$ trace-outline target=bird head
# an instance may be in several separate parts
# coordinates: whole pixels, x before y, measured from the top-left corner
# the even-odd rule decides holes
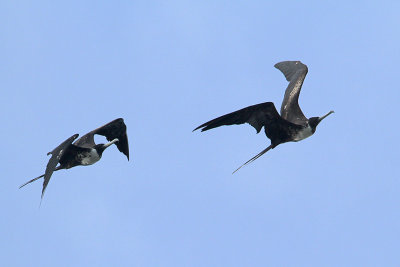
[[[119,141],[117,138],[113,139],[112,141],[105,144],[99,144],[95,145],[94,149],[96,149],[96,150],[100,157],[101,156],[105,149],[115,143]]]
[[[328,112],[326,115],[325,115],[321,117],[311,117],[309,120],[309,126],[311,127],[313,134],[316,130],[316,128],[321,121],[331,114],[335,112],[333,111]]]

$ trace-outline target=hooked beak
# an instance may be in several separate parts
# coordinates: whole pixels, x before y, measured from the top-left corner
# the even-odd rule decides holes
[[[115,139],[108,143],[104,144],[104,148],[106,148],[119,141],[116,137]]]
[[[318,122],[319,123],[328,116],[333,113],[335,112],[333,111],[328,112],[326,115],[325,115],[321,117],[319,117]]]

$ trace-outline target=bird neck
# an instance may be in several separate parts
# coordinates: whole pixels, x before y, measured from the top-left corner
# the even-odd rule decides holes
[[[320,121],[319,122],[319,117],[311,117],[308,122],[308,127],[310,127],[313,134],[314,133],[315,133],[317,125],[318,125]]]

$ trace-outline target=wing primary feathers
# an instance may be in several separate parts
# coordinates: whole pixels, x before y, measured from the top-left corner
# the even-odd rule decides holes
[[[237,119],[235,120],[234,118],[235,112],[234,112],[222,116],[205,123],[201,125],[192,131],[196,131],[197,129],[204,128],[200,130],[203,131],[201,132],[205,131],[218,127],[225,125],[241,124],[246,122],[242,122]]]
[[[286,79],[286,80],[290,82],[296,75],[297,72],[300,71],[303,73],[307,74],[308,70],[307,66],[299,61],[282,61],[284,62],[280,62],[274,65],[274,67],[281,71],[284,75]]]
[[[62,166],[56,167],[62,157],[66,151],[71,145],[74,140],[80,135],[76,134],[66,140],[57,147],[52,151],[48,154],[52,155],[46,167],[43,184],[42,193],[42,199],[44,194],[44,193],[52,175],[54,171],[60,170]]]
[[[225,125],[229,125],[240,124],[248,123],[256,129],[258,134],[261,130],[263,126],[264,126],[272,120],[274,120],[280,117],[273,103],[271,102],[266,102],[260,104],[254,105],[232,112],[209,121],[197,127],[192,131],[195,131],[201,128],[201,131],[206,131],[218,127]]]
[[[298,103],[298,101],[303,82],[307,74],[308,70],[307,66],[299,61],[284,61],[276,64],[275,63],[275,67],[283,73],[287,81],[289,81],[289,85],[286,88],[280,111],[282,118],[296,124],[306,126],[308,119],[304,115]]]

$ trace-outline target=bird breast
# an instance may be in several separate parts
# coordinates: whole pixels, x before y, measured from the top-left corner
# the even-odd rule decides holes
[[[312,135],[313,135],[312,129],[308,124],[307,127],[303,128],[299,131],[298,131],[294,137],[293,141],[297,142],[298,141],[305,139]]]
[[[100,160],[101,157],[99,155],[96,150],[97,149],[91,149],[90,152],[83,153],[78,155],[78,159],[81,163],[83,165],[90,165],[95,163]]]

